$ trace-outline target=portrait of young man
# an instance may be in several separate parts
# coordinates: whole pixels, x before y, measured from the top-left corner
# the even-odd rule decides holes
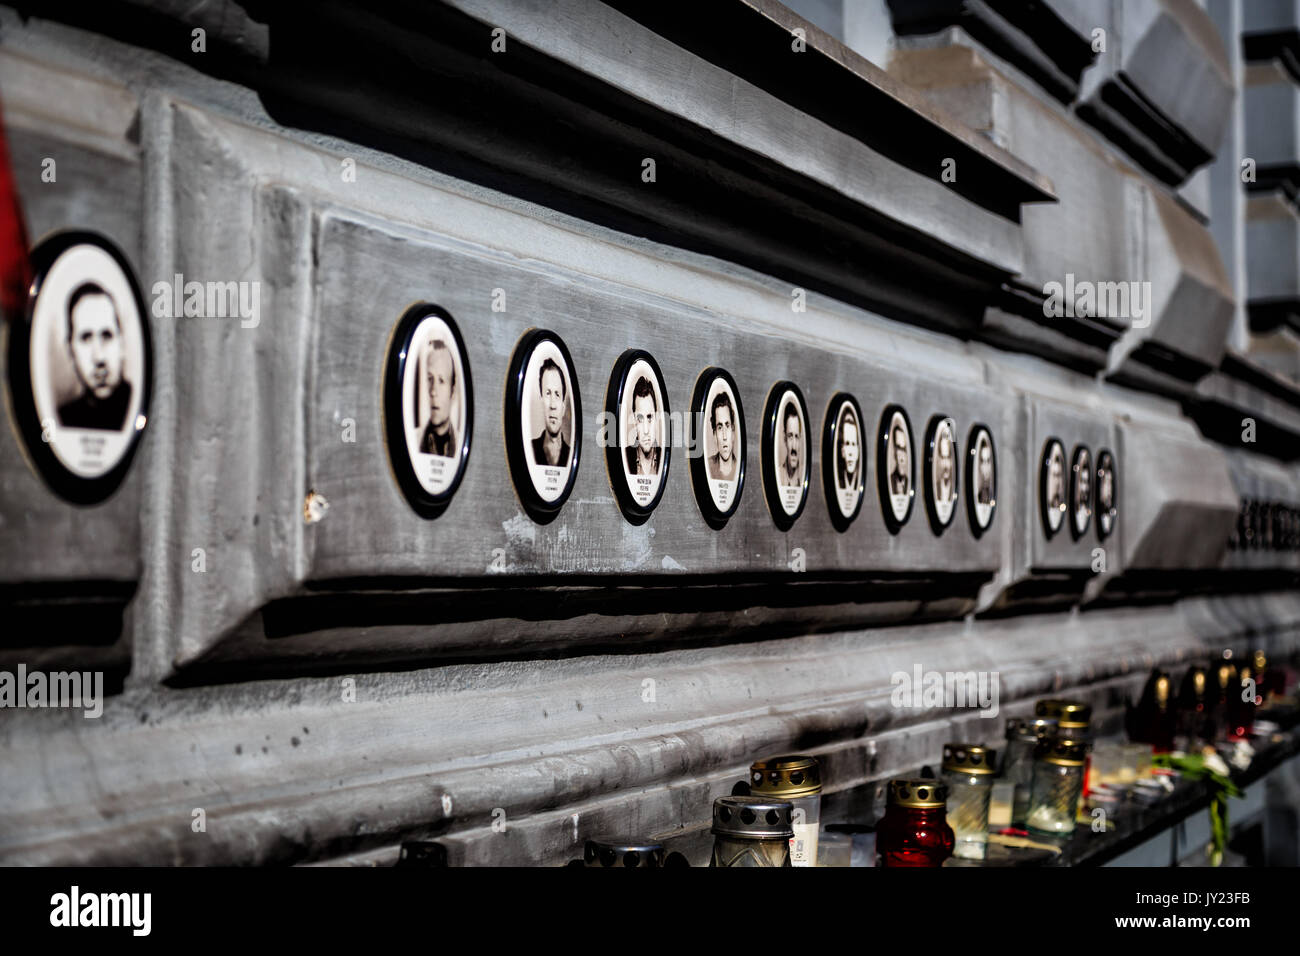
[[[936,446],[934,468],[934,493],[936,503],[942,505],[951,503],[956,498],[955,479],[955,463],[954,446],[950,426],[945,422],[939,426],[935,442]]]
[[[891,425],[891,432],[889,444],[893,463],[889,476],[890,495],[908,495],[910,491],[910,463],[907,431],[899,417],[895,417]]]
[[[1077,470],[1074,507],[1076,528],[1082,530],[1086,525],[1091,513],[1091,470],[1090,457],[1087,451],[1082,451],[1076,455]]]
[[[457,399],[455,363],[451,351],[443,339],[435,338],[426,343],[422,360],[422,369],[426,382],[429,405],[429,419],[421,436],[420,453],[454,458],[459,452],[455,430],[451,416]]]
[[[87,282],[78,286],[69,297],[67,308],[67,348],[81,391],[76,397],[59,406],[57,411],[60,424],[66,427],[107,430],[122,430],[131,403],[132,385],[124,376],[124,354],[122,329],[116,305],[107,291],[97,283]]]
[[[838,431],[839,440],[837,445],[836,466],[837,484],[840,489],[851,490],[856,489],[861,480],[860,468],[860,438],[858,422],[852,409],[846,405],[842,413]]]
[[[714,480],[735,481],[737,476],[737,437],[734,408],[729,394],[723,389],[713,398],[710,410],[710,427],[714,437],[716,452],[708,458],[709,477]]]
[[[561,368],[552,358],[548,357],[543,360],[539,373],[538,381],[543,419],[543,429],[532,441],[532,452],[537,465],[567,467],[571,449],[561,432],[567,403],[567,384]]]
[[[634,441],[624,449],[628,474],[648,476],[659,475],[662,450],[659,440],[659,425],[660,419],[657,399],[650,378],[642,374],[637,380],[632,390],[632,409],[634,420]]]
[[[978,504],[988,505],[993,503],[993,464],[992,447],[986,436],[981,434],[977,449],[977,473],[976,500]]]
[[[798,407],[794,400],[790,400],[785,405],[782,412],[782,428],[785,452],[779,471],[779,483],[785,486],[794,486],[803,484],[802,457],[802,441],[803,429]]]
[[[1097,473],[1097,513],[1100,532],[1104,536],[1111,532],[1115,516],[1115,482],[1113,457],[1109,452],[1105,452],[1098,458]]]

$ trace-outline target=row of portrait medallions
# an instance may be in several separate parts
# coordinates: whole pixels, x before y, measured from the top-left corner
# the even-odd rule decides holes
[[[152,349],[142,296],[124,255],[101,237],[70,233],[37,247],[27,310],[10,339],[10,382],[17,422],[36,468],[64,498],[86,503],[104,499],[121,481],[147,420],[152,378]],[[736,511],[746,485],[749,435],[739,387],[725,369],[708,367],[698,377],[685,415],[673,416],[662,371],[650,353],[632,348],[618,358],[608,383],[598,436],[616,497],[627,521],[645,522],[662,500],[675,446],[686,453],[696,502],[709,526],[720,529]],[[824,412],[820,441],[822,481],[830,520],[842,532],[860,515],[866,493],[869,445],[876,445],[876,487],[885,524],[895,534],[911,519],[919,481],[930,526],[939,535],[955,520],[964,470],[965,504],[971,532],[978,538],[991,527],[997,507],[997,462],[993,434],[978,422],[967,431],[963,469],[957,422],[941,413],[929,417],[919,451],[906,409],[892,404],[883,409],[874,436],[855,396],[839,391]],[[441,514],[457,490],[469,459],[473,430],[473,391],[467,350],[453,317],[437,305],[418,304],[401,316],[389,348],[384,379],[385,434],[395,476],[411,506],[427,518]],[[574,487],[582,454],[583,417],[576,368],[563,339],[552,331],[531,329],[518,341],[509,365],[504,420],[510,470],[520,501],[537,521],[557,515]],[[779,380],[768,390],[760,421],[761,485],[776,526],[788,530],[805,510],[813,472],[810,412],[798,384]],[[1109,535],[1115,518],[1114,456],[1102,450],[1094,467],[1090,449],[1076,445],[1067,467],[1064,445],[1053,437],[1043,449],[1039,494],[1044,532],[1050,539],[1068,519],[1075,538],[1086,534],[1095,505],[1099,537]]]
[[[649,352],[631,348],[618,357],[609,380],[597,436],[620,509],[629,521],[640,524],[651,515],[663,497],[674,446],[686,453],[696,503],[709,526],[720,529],[737,510],[745,487],[750,437],[739,388],[727,370],[710,366],[698,375],[685,416],[673,416],[661,368]],[[966,514],[972,534],[978,538],[991,528],[997,507],[997,456],[990,428],[975,422],[965,435],[965,468],[955,419],[938,413],[928,419],[919,452],[908,411],[896,404],[885,406],[873,435],[856,397],[841,391],[831,398],[823,418],[820,441],[822,483],[831,522],[843,532],[860,514],[868,485],[868,445],[876,445],[876,484],[884,523],[895,534],[911,519],[919,482],[930,527],[938,535],[951,525],[958,511],[964,471]],[[472,388],[464,344],[453,318],[438,306],[423,304],[409,310],[399,324],[390,350],[385,386],[386,430],[394,471],[412,507],[426,516],[439,515],[455,492],[468,459],[472,426]],[[562,338],[551,330],[531,329],[517,343],[508,368],[504,418],[509,466],[518,497],[534,518],[545,522],[559,512],[574,486],[582,454],[582,408],[574,363]],[[778,380],[767,392],[759,425],[761,482],[767,506],[776,526],[787,531],[805,510],[813,474],[809,410],[798,384]],[[1076,540],[1088,532],[1094,510],[1100,539],[1110,534],[1116,517],[1114,456],[1100,450],[1094,470],[1091,450],[1078,444],[1067,467],[1063,443],[1052,437],[1044,448],[1039,486],[1040,511],[1045,535],[1051,539],[1067,521]]]
[[[720,529],[737,510],[746,486],[750,436],[739,387],[727,370],[711,366],[699,374],[685,415],[673,415],[663,373],[651,353],[631,348],[618,357],[608,383],[596,442],[603,448],[611,484],[625,518],[637,524],[649,518],[662,499],[675,448],[686,454],[696,502],[708,525]],[[919,463],[926,514],[935,533],[942,533],[958,515],[962,470],[967,471],[966,510],[972,532],[978,537],[992,526],[997,503],[997,462],[993,436],[988,427],[975,423],[966,435],[966,466],[962,468],[958,427],[953,418],[937,414],[928,421],[919,455],[909,414],[899,405],[885,407],[873,440],[861,406],[851,393],[835,393],[824,414],[820,440],[823,488],[832,524],[844,531],[860,514],[868,486],[868,445],[876,444],[876,484],[886,525],[896,534],[912,517]],[[439,515],[455,493],[470,452],[473,398],[465,346],[452,316],[437,306],[423,304],[410,309],[400,322],[390,349],[385,382],[386,433],[395,474],[412,507],[425,516]],[[508,368],[504,418],[509,466],[518,496],[533,517],[546,521],[561,509],[574,486],[582,454],[582,408],[577,371],[563,339],[552,331],[531,328],[517,343]],[[780,380],[767,393],[759,428],[761,483],[769,512],[778,528],[789,529],[805,510],[813,474],[810,412],[798,384]]]

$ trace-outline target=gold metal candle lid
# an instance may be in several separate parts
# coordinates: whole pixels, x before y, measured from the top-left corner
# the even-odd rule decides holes
[[[717,835],[731,836],[743,839],[788,839],[793,837],[792,818],[794,807],[789,801],[765,797],[728,795],[716,798],[714,804],[712,834]]]
[[[901,807],[919,809],[945,809],[949,789],[942,781],[926,778],[896,778],[889,781],[888,789],[887,804]]]
[[[1065,737],[1056,737],[1042,739],[1035,749],[1035,757],[1049,763],[1061,766],[1083,766],[1085,762],[1087,749],[1085,742],[1075,738]]]
[[[946,771],[974,775],[993,775],[996,771],[996,755],[994,750],[983,746],[958,743],[949,743],[944,746],[942,767]]]
[[[1028,740],[1036,740],[1046,736],[1055,736],[1058,724],[1057,719],[1044,717],[1030,718],[1011,717],[1007,719],[1005,735],[1007,740],[1021,739]]]
[[[819,765],[815,757],[800,755],[784,755],[754,762],[751,766],[750,785],[751,794],[786,799],[815,795],[821,792],[822,787]]]
[[[1091,706],[1081,702],[1057,699],[1045,699],[1037,702],[1035,708],[1036,715],[1040,717],[1053,717],[1057,719],[1061,728],[1085,729],[1089,724],[1091,716]]]

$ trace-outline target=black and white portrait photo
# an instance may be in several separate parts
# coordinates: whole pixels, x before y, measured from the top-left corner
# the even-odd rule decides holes
[[[118,307],[112,295],[95,281],[87,281],[78,286],[69,296],[66,312],[66,336],[64,342],[76,376],[77,396],[64,402],[57,409],[58,422],[65,427],[118,431],[124,426],[133,391],[130,379],[125,373],[124,338]]]
[[[1064,447],[1058,439],[1050,439],[1044,449],[1040,480],[1041,484],[1040,492],[1043,517],[1048,538],[1059,531],[1064,520],[1066,509],[1066,469]]]
[[[419,481],[432,495],[442,494],[456,476],[465,424],[464,360],[457,342],[446,321],[436,314],[429,314],[423,318],[412,335],[410,352],[416,359],[407,363],[408,386],[405,397],[408,404],[408,447]]]
[[[797,515],[802,505],[806,489],[808,462],[806,451],[806,419],[799,396],[792,388],[783,388],[777,398],[777,411],[775,421],[775,440],[772,447],[775,482],[780,507],[788,517]]]
[[[978,534],[989,528],[996,504],[996,460],[992,437],[987,428],[978,424],[972,430],[969,442],[967,481],[967,495],[972,529]]]
[[[663,421],[661,413],[662,401],[657,384],[648,374],[637,374],[627,409],[628,427],[628,442],[625,448],[625,465],[629,476],[652,478],[659,476],[663,447],[662,431]]]
[[[764,494],[774,521],[781,530],[788,530],[802,513],[807,497],[811,468],[807,410],[801,390],[791,381],[777,381],[770,390],[764,406],[760,443]]]
[[[1092,512],[1092,466],[1090,450],[1081,444],[1075,448],[1072,458],[1070,489],[1070,508],[1073,535],[1080,538],[1089,528]]]
[[[647,516],[660,499],[670,454],[669,413],[665,386],[658,365],[649,354],[638,350],[628,350],[616,363],[607,395],[606,410],[614,422],[613,433],[604,437],[611,453],[608,457],[611,477],[620,501],[630,516]]]
[[[936,417],[930,425],[926,451],[927,457],[926,468],[930,511],[937,530],[947,526],[951,522],[956,506],[958,491],[958,469],[955,422],[950,418]]]
[[[746,470],[746,432],[743,408],[734,379],[724,369],[709,367],[701,373],[693,390],[689,417],[690,433],[688,452],[693,488],[698,505],[707,522],[716,529],[721,527],[735,511],[744,486]]]
[[[472,430],[472,390],[467,359],[457,326],[451,316],[437,305],[421,304],[410,308],[399,322],[389,352],[385,404],[385,412],[393,471],[412,505],[427,516],[434,516],[454,493],[464,472]]]
[[[135,282],[121,253],[98,237],[64,237],[56,244],[38,249],[33,259],[39,263],[27,337],[28,368],[24,370],[30,388],[31,420],[24,423],[43,445],[34,455],[43,465],[64,472],[70,484],[102,480],[128,458],[146,421],[149,343],[143,308]],[[21,406],[28,407],[25,394]]]
[[[572,405],[572,372],[554,343],[545,341],[538,344],[528,364],[525,375],[524,434],[530,437],[530,469],[534,487],[544,500],[553,501],[562,494],[572,455],[573,416]]]
[[[1110,451],[1102,450],[1098,454],[1095,472],[1097,485],[1096,494],[1096,507],[1099,537],[1105,538],[1112,532],[1117,511],[1115,482],[1116,482],[1114,459]]]
[[[705,438],[705,450],[711,494],[718,510],[724,512],[730,508],[739,471],[739,462],[743,454],[734,392],[725,380],[718,378],[711,385],[707,402],[708,412],[708,428]]]
[[[837,526],[842,527],[854,519],[859,511],[864,490],[865,450],[863,439],[861,410],[851,396],[841,394],[834,397],[828,410],[823,452],[823,471],[828,479],[825,483],[828,502]],[[828,470],[827,463],[834,463]]]
[[[884,514],[891,529],[896,529],[905,523],[910,515],[915,491],[915,478],[916,468],[913,438],[909,420],[903,409],[897,406],[889,406],[882,417],[878,463],[878,473]]]
[[[575,371],[563,341],[554,332],[534,329],[524,334],[513,353],[508,376],[508,400],[505,412],[508,452],[513,477],[522,501],[537,520],[547,520],[558,512],[571,491],[577,474],[581,440],[581,407]]]

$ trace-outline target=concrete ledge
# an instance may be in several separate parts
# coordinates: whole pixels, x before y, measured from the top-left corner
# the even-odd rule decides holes
[[[0,779],[0,859],[9,864],[286,863],[376,849],[416,835],[451,839],[454,864],[561,864],[594,828],[631,826],[658,834],[700,832],[711,805],[759,754],[794,749],[830,754],[831,792],[846,790],[935,758],[946,734],[978,732],[1000,739],[1001,724],[973,712],[900,711],[890,704],[889,673],[914,669],[999,670],[1002,705],[1072,688],[1105,698],[1108,686],[1136,691],[1151,665],[1173,665],[1233,646],[1241,654],[1261,643],[1272,658],[1300,648],[1300,607],[1294,594],[1189,601],[1175,607],[1101,611],[1043,622],[1034,616],[980,624],[951,623],[658,654],[526,662],[484,670],[474,665],[355,680],[356,703],[344,703],[341,677],[183,691],[139,690],[110,700],[100,721],[58,711],[11,711],[0,727],[7,772]],[[510,827],[505,836],[491,830],[494,808],[504,808]],[[190,830],[195,807],[207,811],[207,833]],[[654,701],[645,700],[646,678],[653,679]]]

